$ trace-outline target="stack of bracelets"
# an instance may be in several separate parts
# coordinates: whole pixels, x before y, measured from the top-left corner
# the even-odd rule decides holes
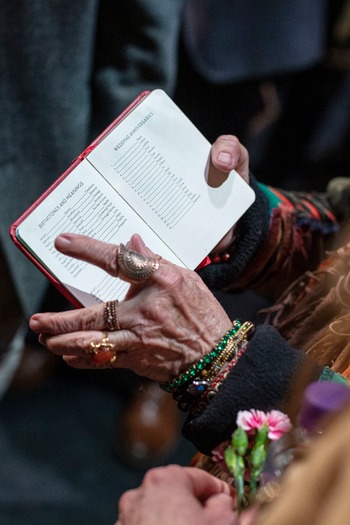
[[[173,398],[178,402],[179,409],[183,411],[189,411],[196,416],[203,412],[205,408],[216,393],[229,372],[246,349],[254,327],[253,323],[249,322],[242,323],[235,319],[231,328],[219,342],[215,348],[208,354],[203,357],[180,375],[169,381],[160,383],[161,388],[172,394]]]

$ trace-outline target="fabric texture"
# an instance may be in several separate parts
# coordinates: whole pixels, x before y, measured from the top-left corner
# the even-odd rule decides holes
[[[268,293],[274,300],[283,291],[282,295],[271,308],[266,310],[267,323],[257,327],[246,351],[238,361],[220,387],[217,394],[199,417],[190,416],[183,427],[184,436],[191,440],[202,453],[209,455],[214,447],[229,438],[235,427],[237,411],[254,408],[263,410],[280,409],[295,417],[298,411],[298,400],[307,383],[321,377],[322,367],[329,367],[331,373],[337,372],[349,376],[348,364],[350,360],[348,340],[350,327],[348,311],[350,304],[349,266],[350,244],[344,246],[319,265],[323,258],[327,241],[333,238],[339,226],[324,195],[279,191],[259,185],[254,187],[257,194],[255,209],[245,214],[239,224],[238,247],[232,253],[232,261],[203,268],[200,272],[205,280],[208,274],[219,283],[223,272],[227,283],[232,269],[231,289],[250,287]],[[262,230],[249,250],[243,248],[244,236],[241,231],[254,231],[257,223]],[[242,259],[235,260],[235,253],[242,254]]]
[[[230,251],[231,259],[227,262],[206,266],[199,270],[199,274],[207,285],[212,289],[220,289],[230,291],[252,289],[274,300],[284,291],[287,286],[306,271],[315,270],[323,258],[326,247],[332,240],[338,228],[338,224],[325,199],[316,194],[308,193],[308,202],[312,203],[312,212],[304,205],[305,193],[299,192],[290,193],[293,197],[293,201],[287,194],[257,183],[251,174],[250,183],[256,194],[256,199],[254,203],[238,222],[238,234]]]
[[[60,3],[36,1],[30,2],[1,2],[0,33],[0,61],[1,65],[0,96],[2,111],[2,124],[0,128],[0,191],[2,198],[0,210],[0,241],[9,263],[20,300],[25,313],[30,314],[38,306],[46,281],[37,270],[13,245],[9,237],[9,226],[69,165],[87,144],[89,136],[90,118],[90,83],[93,60],[93,42],[95,33],[97,0],[84,0],[80,3],[64,0]]]
[[[307,273],[289,287],[277,302],[275,306],[267,310],[269,320],[289,342],[293,346],[300,348],[324,366],[328,366],[350,379],[350,345],[349,341],[350,329],[350,317],[349,313],[350,301],[350,242],[331,254],[320,266],[316,271]]]
[[[230,261],[226,263],[216,264],[212,264],[201,269],[198,272],[201,277],[210,289],[215,290],[221,289],[223,290],[235,284],[247,265],[250,261],[263,245],[269,234],[269,204],[266,197],[259,187],[257,182],[252,174],[250,174],[249,184],[255,192],[255,201],[238,222],[238,234],[235,238],[234,246],[231,247],[232,251]]]
[[[200,452],[209,455],[213,448],[229,438],[236,426],[236,418],[239,410],[249,410],[253,408],[267,411],[273,409],[286,410],[293,418],[297,409],[291,404],[297,401],[298,389],[299,384],[305,386],[310,382],[319,378],[322,368],[307,358],[302,351],[294,349],[281,337],[276,329],[267,325],[262,325],[257,328],[250,342],[247,350],[232,369],[215,396],[206,409],[201,415],[195,418],[189,416],[183,427],[183,435],[195,445]]]

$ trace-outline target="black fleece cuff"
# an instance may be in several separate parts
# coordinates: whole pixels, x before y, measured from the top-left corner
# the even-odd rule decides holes
[[[246,351],[232,369],[216,395],[202,414],[195,418],[189,416],[184,425],[182,431],[184,436],[195,445],[198,450],[209,455],[216,446],[229,439],[236,426],[236,419],[238,411],[243,410],[257,409],[265,411],[276,409],[287,411],[286,408],[293,397],[298,380],[298,374],[303,375],[308,362],[313,364],[308,373],[306,383],[317,379],[321,372],[321,368],[309,360],[303,352],[292,348],[279,334],[276,329],[268,325],[258,326]]]
[[[235,240],[230,261],[225,263],[211,264],[199,270],[198,273],[209,288],[213,290],[223,290],[231,286],[234,280],[238,278],[249,262],[263,243],[267,237],[269,228],[269,205],[266,197],[258,185],[254,177],[250,173],[250,185],[255,192],[256,197],[253,204],[242,217],[238,222],[238,238]]]

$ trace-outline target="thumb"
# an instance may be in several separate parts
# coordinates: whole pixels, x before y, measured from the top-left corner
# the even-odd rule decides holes
[[[212,182],[216,180],[217,182],[215,186],[216,188],[225,181],[228,175],[233,169],[237,171],[242,178],[247,182],[249,182],[249,155],[247,150],[240,142],[236,136],[230,135],[222,135],[216,139],[212,146],[211,151],[210,168],[208,178],[212,175]],[[209,180],[208,181],[209,185],[212,185]]]
[[[214,188],[221,186],[226,180],[229,174],[237,165],[237,160],[236,158],[238,154],[237,145],[233,137],[226,135],[222,135],[216,139],[212,146],[209,161],[207,177],[208,185]],[[238,145],[239,143],[237,139]]]

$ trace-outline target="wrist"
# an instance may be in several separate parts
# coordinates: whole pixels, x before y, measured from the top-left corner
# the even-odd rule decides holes
[[[211,352],[219,342],[231,328],[233,323],[221,305],[217,304],[218,310],[214,310],[209,307],[207,312],[205,313],[206,317],[199,329],[197,328],[196,332],[191,334],[186,346],[186,360],[183,360],[181,367],[174,375],[178,375],[183,372],[202,358]]]

